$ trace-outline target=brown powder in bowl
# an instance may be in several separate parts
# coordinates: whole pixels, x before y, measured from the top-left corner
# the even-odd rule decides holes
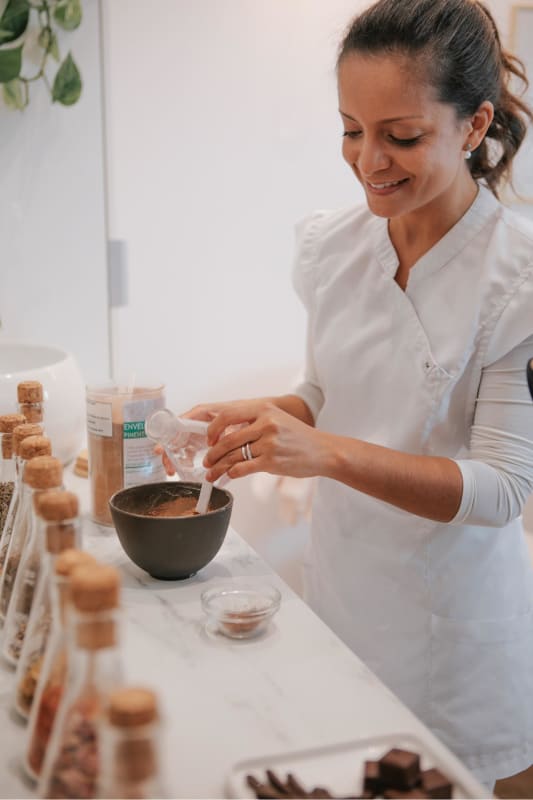
[[[198,498],[195,496],[185,496],[181,497],[176,497],[170,500],[167,500],[150,509],[146,513],[147,516],[156,517],[171,517],[190,516],[197,515],[196,508]]]

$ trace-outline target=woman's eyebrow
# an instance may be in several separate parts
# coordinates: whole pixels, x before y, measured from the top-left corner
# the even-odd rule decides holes
[[[386,123],[394,122],[411,119],[422,119],[424,115],[406,115],[406,116],[391,118],[387,118],[379,121],[381,122]],[[339,110],[340,114],[353,122],[357,122],[357,120],[344,112],[340,108]]]

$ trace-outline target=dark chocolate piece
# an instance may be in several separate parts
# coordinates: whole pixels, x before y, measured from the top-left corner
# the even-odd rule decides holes
[[[267,777],[272,787],[282,794],[284,795],[289,794],[287,788],[281,780],[273,770],[267,768],[266,773]]]
[[[297,798],[304,798],[308,796],[308,793],[298,781],[293,774],[289,773],[286,779],[286,787],[293,796]]]
[[[401,791],[405,791],[413,788],[420,781],[420,759],[417,753],[397,748],[393,748],[386,753],[379,761],[379,772],[380,780],[391,789],[397,789]]]
[[[309,798],[315,798],[318,800],[327,800],[334,797],[328,790],[322,787],[315,787],[308,795]]]
[[[380,776],[379,761],[375,760],[368,760],[364,762],[363,785],[363,796],[366,792],[370,792],[372,796],[376,796],[382,792],[383,786]]]
[[[286,795],[280,793],[266,784],[260,783],[254,776],[248,775],[246,778],[248,784],[253,790],[257,799],[260,800],[278,800]]]
[[[388,789],[383,793],[383,797],[389,799],[414,798],[426,798],[430,797],[419,788],[416,787],[411,789],[403,791],[394,789]]]
[[[438,769],[433,768],[421,772],[421,789],[426,793],[429,798],[448,800],[452,797],[453,790],[451,781]]]

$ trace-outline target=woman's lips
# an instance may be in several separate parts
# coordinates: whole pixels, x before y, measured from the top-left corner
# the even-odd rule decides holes
[[[387,181],[375,182],[365,181],[369,192],[380,196],[389,195],[399,190],[409,179],[405,178],[397,181]]]

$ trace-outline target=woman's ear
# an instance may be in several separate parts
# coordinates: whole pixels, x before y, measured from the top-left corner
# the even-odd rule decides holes
[[[470,150],[475,150],[482,142],[494,118],[494,108],[493,103],[487,100],[482,103],[469,121],[469,132],[464,146],[470,145]]]

